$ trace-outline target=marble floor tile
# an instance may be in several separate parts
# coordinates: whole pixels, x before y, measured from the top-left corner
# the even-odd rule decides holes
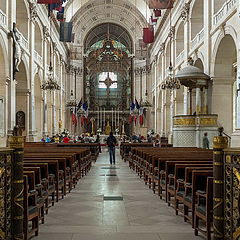
[[[182,216],[175,216],[174,210],[166,205],[165,201],[160,200],[158,196],[154,194],[134,172],[128,167],[128,163],[122,161],[117,150],[117,163],[115,168],[109,168],[108,153],[104,150],[86,177],[79,181],[75,189],[62,200],[50,209],[49,213],[45,219],[45,224],[40,226],[39,236],[34,239],[39,240],[123,240],[127,239],[132,240],[188,240],[203,239],[200,237],[195,237],[191,225],[184,222]],[[104,201],[103,196],[122,196],[124,201]],[[117,176],[106,176],[115,174]]]

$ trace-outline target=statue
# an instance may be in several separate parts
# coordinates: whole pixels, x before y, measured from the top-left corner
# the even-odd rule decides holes
[[[13,27],[12,36],[14,43],[14,69],[14,73],[19,72],[19,66],[21,62],[22,52],[20,44],[20,34],[16,28],[16,24],[14,23]]]
[[[105,134],[108,135],[109,135],[111,131],[111,127],[109,122],[108,120],[107,125],[105,128]]]

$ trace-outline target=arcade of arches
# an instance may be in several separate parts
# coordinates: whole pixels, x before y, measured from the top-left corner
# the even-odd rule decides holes
[[[74,37],[72,43],[59,41],[59,24],[54,10],[49,18],[47,7],[43,4],[37,4],[37,0],[0,0],[0,147],[6,147],[8,137],[13,135],[14,126],[18,126],[28,142],[40,142],[42,138],[66,132],[73,138],[85,133],[101,134],[103,139],[112,131],[119,136],[123,135],[140,134],[146,137],[150,131],[163,137],[172,147],[203,147],[202,137],[207,131],[211,149],[214,136],[218,134],[219,126],[224,128],[223,135],[228,137],[229,147],[240,147],[240,44],[239,0],[175,0],[173,10],[162,10],[157,22],[154,26],[155,39],[153,43],[146,45],[142,42],[143,29],[148,26],[153,10],[148,8],[148,0],[71,0],[64,2],[66,22],[73,22]],[[47,90],[43,87],[51,76],[57,82],[58,90]],[[179,86],[172,89],[166,87],[170,78],[175,78]]]

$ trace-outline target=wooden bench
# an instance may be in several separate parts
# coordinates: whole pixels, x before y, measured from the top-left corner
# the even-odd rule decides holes
[[[23,176],[24,180],[23,199],[24,199],[23,203],[24,211],[24,230],[23,228],[24,234],[24,239],[26,240],[30,239],[33,235],[38,236],[39,226],[39,213],[37,205],[37,191],[35,190],[33,180],[34,182],[34,172],[30,171],[25,171],[24,174],[27,174]],[[29,226],[29,223],[31,223],[31,226]]]

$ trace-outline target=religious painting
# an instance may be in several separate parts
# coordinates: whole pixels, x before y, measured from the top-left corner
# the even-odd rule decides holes
[[[22,111],[18,111],[16,114],[16,124],[20,129],[25,130],[25,113]]]

